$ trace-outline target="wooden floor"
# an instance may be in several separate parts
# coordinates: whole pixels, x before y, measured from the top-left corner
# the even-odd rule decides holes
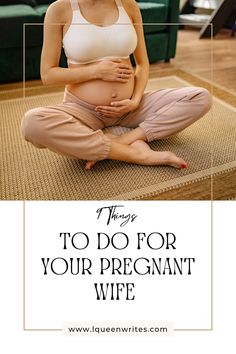
[[[215,83],[235,92],[236,94],[236,36],[231,38],[231,31],[227,29],[224,29],[212,39],[198,39],[199,32],[195,29],[190,29],[186,30],[179,30],[178,36],[176,56],[167,67],[176,67],[199,76],[204,79],[211,80]],[[159,64],[156,64],[151,66],[153,71]],[[167,64],[163,63],[158,66],[165,68]]]
[[[158,62],[157,64],[152,64],[150,70],[150,74],[172,68],[178,68],[198,76],[206,80],[211,80],[216,84],[220,85],[236,93],[236,36],[231,38],[231,32],[226,29],[221,30],[213,39],[198,39],[198,29],[189,28],[187,29],[179,30],[178,35],[177,48],[176,57],[169,63]],[[0,85],[0,90],[11,90],[13,89],[22,88],[22,82],[6,84]],[[26,82],[26,87],[29,87],[41,85],[41,80],[35,80]],[[213,57],[213,65],[211,65],[212,61]]]

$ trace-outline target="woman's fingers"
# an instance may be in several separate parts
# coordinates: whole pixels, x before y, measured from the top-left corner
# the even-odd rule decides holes
[[[116,117],[120,117],[121,115],[120,113],[114,112],[107,112],[109,111],[105,112],[105,111],[103,112],[99,112],[99,114],[103,117],[112,118]]]
[[[114,107],[123,107],[127,106],[130,100],[128,99],[129,100],[124,99],[126,100],[116,101],[111,102],[111,106]]]
[[[116,79],[117,82],[126,83],[128,82],[130,78],[123,78],[118,76]]]
[[[95,111],[107,117],[119,117],[126,113],[127,109],[127,105],[129,102],[129,100],[122,100],[120,101],[115,101],[111,102],[111,105],[107,106],[97,106],[95,109]]]
[[[118,65],[118,74],[121,75],[127,75],[132,76],[133,72],[132,68],[129,66],[125,64],[122,64]]]
[[[129,65],[121,63],[122,64],[118,64],[118,67],[121,69],[127,69],[132,71],[132,69]]]
[[[102,117],[111,118],[118,117],[116,115],[109,113],[111,114],[107,113],[103,113],[105,114],[101,114]]]
[[[130,74],[120,73],[119,72],[118,76],[121,80],[122,79],[126,80],[131,78],[131,75]]]
[[[95,111],[97,112],[103,116],[111,118],[114,117],[119,117],[123,114],[121,109],[119,108],[107,106],[98,106],[100,107],[96,107]]]
[[[111,106],[98,106],[94,109],[97,111],[104,112],[110,112],[114,113],[115,112],[120,112],[120,108],[115,107]]]
[[[117,111],[104,110],[100,110],[96,112],[103,114],[108,114],[114,116],[117,114],[118,114],[122,113]]]
[[[127,73],[132,74],[133,72],[129,67],[123,68],[120,67],[118,68],[119,72],[123,73]]]
[[[120,63],[118,65],[117,63],[116,77],[116,81],[121,82],[127,83],[130,78],[131,78],[133,74],[133,70],[131,69],[129,65]]]
[[[123,100],[119,101],[115,101],[111,102],[111,105],[107,106],[96,106],[95,111],[103,111],[116,112],[120,112],[126,107],[130,100]]]
[[[126,75],[130,77],[132,76],[132,72],[128,70],[118,70],[117,73],[119,75]]]
[[[128,82],[129,80],[132,76],[133,75],[122,73],[118,73],[117,76],[116,80],[120,82]]]

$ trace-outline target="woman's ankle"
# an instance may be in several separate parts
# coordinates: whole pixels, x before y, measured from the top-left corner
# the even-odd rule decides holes
[[[146,137],[143,131],[140,127],[138,127],[122,135],[117,137],[115,141],[122,144],[129,145],[130,145],[136,141],[140,140],[145,141],[146,141]]]

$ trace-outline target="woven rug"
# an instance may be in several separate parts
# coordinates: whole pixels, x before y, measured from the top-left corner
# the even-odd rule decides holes
[[[178,170],[167,166],[157,167],[141,166],[115,161],[107,160],[97,163],[94,169],[88,172],[84,168],[85,162],[73,160],[55,154],[45,149],[37,149],[22,139],[20,131],[20,122],[25,111],[38,106],[54,105],[60,102],[63,95],[62,91],[40,95],[29,96],[24,99],[16,99],[2,100],[0,104],[1,109],[0,126],[1,137],[0,164],[0,199],[5,200],[133,200],[154,199],[179,200],[234,199],[236,194],[236,108],[215,96],[212,110],[200,120],[184,131],[169,139],[152,142],[151,147],[156,150],[170,150],[182,157],[188,162],[189,168],[185,170]],[[181,87],[196,84],[200,87],[201,82],[192,82],[190,75],[184,78],[179,75],[171,75],[149,80],[147,89],[155,89],[171,87]],[[128,129],[117,127],[111,128],[117,134],[121,134]],[[234,97],[225,90],[224,95],[232,101]]]

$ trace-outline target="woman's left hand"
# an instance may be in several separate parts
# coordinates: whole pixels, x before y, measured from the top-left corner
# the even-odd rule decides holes
[[[114,101],[108,106],[97,106],[95,109],[95,111],[101,114],[102,116],[110,118],[115,118],[113,117],[119,118],[123,116],[125,114],[130,112],[134,110],[138,107],[138,104],[134,101],[131,100],[133,99],[123,99],[125,100],[118,101]]]

